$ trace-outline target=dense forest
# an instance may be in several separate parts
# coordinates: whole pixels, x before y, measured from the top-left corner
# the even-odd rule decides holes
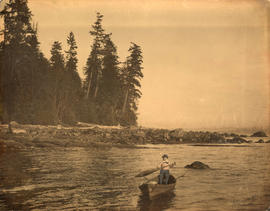
[[[84,80],[81,79],[78,73],[77,45],[74,33],[70,32],[66,40],[69,49],[62,49],[62,43],[55,40],[51,47],[51,57],[47,59],[41,51],[37,33],[38,29],[37,25],[32,22],[32,14],[27,4],[27,0],[9,0],[0,14],[3,25],[1,29],[0,56],[1,85],[0,106],[1,113],[0,118],[3,123],[8,123],[14,121],[25,124],[74,124],[78,121],[108,125],[136,125],[137,119],[137,115],[138,101],[142,94],[140,91],[141,86],[140,81],[143,77],[142,69],[142,51],[140,46],[132,42],[128,50],[129,56],[121,63],[117,54],[117,47],[113,42],[111,38],[112,33],[106,33],[102,25],[103,15],[97,12],[95,21],[92,25],[88,35],[92,37],[91,47],[89,44],[89,58],[85,61],[84,74]]]

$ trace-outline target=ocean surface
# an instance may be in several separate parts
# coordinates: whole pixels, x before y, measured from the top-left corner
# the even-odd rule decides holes
[[[170,210],[209,211],[265,211],[270,205],[270,144],[236,144],[238,145],[212,146],[168,145],[148,145],[144,148],[138,149],[114,148],[82,148],[78,147],[34,148],[29,149],[25,151],[4,153],[0,154],[0,210],[78,210],[149,210],[153,211]],[[155,167],[159,164],[163,153],[169,154],[169,160],[177,163],[176,167],[170,171],[176,177],[186,173],[184,177],[178,179],[175,189],[172,193],[151,201],[143,197],[138,187],[146,179],[134,177],[140,171]],[[188,170],[183,167],[194,161],[201,161],[211,166],[211,170]],[[154,174],[147,177],[151,178],[158,174]]]

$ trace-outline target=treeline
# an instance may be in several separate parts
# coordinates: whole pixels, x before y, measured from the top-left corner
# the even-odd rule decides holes
[[[20,123],[31,124],[73,124],[79,121],[101,124],[112,125],[135,125],[137,118],[137,111],[138,101],[142,94],[140,91],[140,81],[143,77],[142,70],[142,52],[140,46],[132,42],[129,51],[129,55],[124,62],[120,62],[117,53],[117,48],[111,38],[111,33],[106,33],[102,25],[103,16],[97,12],[97,18],[89,31],[90,35],[93,39],[92,45],[90,46],[90,53],[84,68],[85,80],[81,80],[78,73],[77,45],[73,31],[68,35],[67,40],[68,49],[63,52],[62,45],[60,41],[55,41],[51,48],[51,56],[48,60],[40,50],[37,32],[37,24],[33,24],[31,19],[32,15],[27,4],[27,0],[9,0],[0,14],[4,24],[1,34],[0,50],[1,92],[1,116],[2,122],[8,123],[13,120]]]

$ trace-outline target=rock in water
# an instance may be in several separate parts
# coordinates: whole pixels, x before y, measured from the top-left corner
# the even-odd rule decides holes
[[[253,137],[267,137],[266,133],[263,131],[260,131],[256,132],[252,135],[250,136]]]
[[[209,169],[210,167],[206,164],[203,163],[199,161],[196,161],[192,163],[193,164],[187,165],[185,167],[185,168],[200,169]]]

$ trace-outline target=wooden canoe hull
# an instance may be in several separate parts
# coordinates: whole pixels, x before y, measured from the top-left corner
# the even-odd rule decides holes
[[[170,192],[175,188],[176,182],[176,180],[174,183],[170,184],[153,184],[153,181],[155,180],[153,180],[146,183],[144,183],[138,187],[141,189],[142,193],[146,195],[151,199],[163,194]]]

